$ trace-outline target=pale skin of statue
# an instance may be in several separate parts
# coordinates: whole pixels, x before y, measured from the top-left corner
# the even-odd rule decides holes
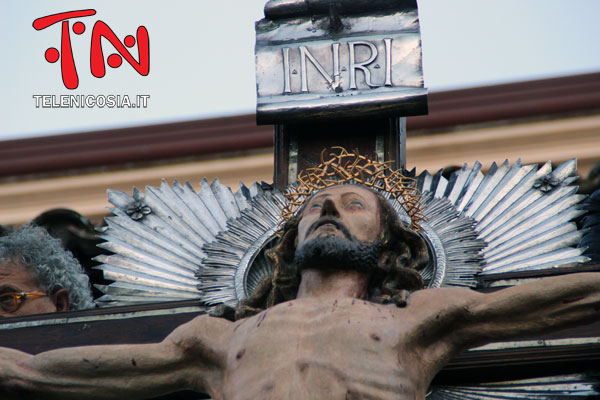
[[[464,288],[422,289],[411,294],[406,307],[377,304],[364,300],[368,277],[365,273],[310,268],[303,270],[297,299],[276,305],[257,315],[234,322],[219,318],[203,315],[176,329],[162,343],[152,344],[84,347],[59,349],[32,356],[12,349],[0,349],[0,394],[2,399],[42,398],[47,399],[143,399],[182,389],[189,389],[210,394],[213,399],[298,399],[413,399],[423,400],[433,377],[453,356],[470,347],[496,341],[534,335],[563,327],[596,320],[600,303],[600,274],[584,273],[545,279],[487,294]],[[322,190],[308,202],[298,228],[297,247],[313,238],[342,234],[334,224],[325,224],[309,230],[310,226],[324,214],[335,215],[359,240],[373,242],[381,229],[379,206],[372,191],[363,187],[345,185]]]

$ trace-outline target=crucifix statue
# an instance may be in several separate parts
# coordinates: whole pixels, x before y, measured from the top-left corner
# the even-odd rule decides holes
[[[59,349],[33,356],[11,349],[0,349],[0,389],[3,398],[88,399],[142,399],[188,387],[216,399],[423,399],[435,374],[460,350],[494,341],[545,332],[599,319],[600,295],[600,273],[586,273],[545,279],[487,294],[456,287],[425,289],[419,272],[430,262],[425,239],[419,233],[419,212],[415,189],[405,185],[404,177],[381,162],[344,152],[301,176],[300,184],[288,194],[287,221],[276,245],[267,253],[274,262],[274,273],[261,281],[256,294],[240,304],[237,322],[205,314],[176,329],[162,343],[133,345],[97,346]],[[384,194],[402,203],[410,224],[404,222]]]
[[[201,302],[212,310],[175,329],[159,343],[73,347],[32,354],[0,347],[0,393],[3,399],[144,399],[188,388],[221,399],[424,399],[436,374],[460,351],[494,342],[535,335],[600,320],[600,274],[593,272],[549,277],[487,293],[472,290],[479,276],[577,266],[589,261],[576,246],[582,235],[570,221],[581,214],[573,185],[574,161],[558,166],[495,165],[484,175],[480,165],[459,170],[450,179],[424,172],[418,176],[404,169],[402,123],[397,116],[423,113],[425,97],[420,70],[420,43],[415,1],[380,1],[270,0],[265,9],[267,18],[257,24],[258,122],[277,123],[275,187],[254,185],[234,193],[219,183],[202,183],[201,193],[177,183],[134,193],[111,192],[108,197],[115,206],[104,235],[112,255],[99,257],[106,278],[117,281],[104,288],[106,302],[139,301],[141,297],[179,299],[199,293]],[[335,147],[348,142],[359,150]],[[318,154],[315,145],[329,148]]]

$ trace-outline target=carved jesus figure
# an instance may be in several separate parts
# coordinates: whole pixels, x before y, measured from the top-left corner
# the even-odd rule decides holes
[[[576,274],[546,279],[484,295],[464,287],[416,290],[420,283],[416,271],[427,259],[425,245],[416,234],[405,228],[381,196],[361,185],[339,185],[322,190],[308,200],[298,216],[290,221],[273,256],[276,267],[274,278],[261,285],[258,295],[243,304],[235,322],[213,316],[203,315],[176,329],[161,344],[111,345],[58,349],[33,356],[11,349],[0,349],[0,394],[2,399],[144,399],[183,389],[191,389],[211,395],[213,399],[255,400],[260,399],[424,399],[429,385],[436,373],[456,354],[470,347],[500,340],[541,333],[597,319],[600,302],[600,275],[596,273]],[[243,315],[258,312],[249,318]]]

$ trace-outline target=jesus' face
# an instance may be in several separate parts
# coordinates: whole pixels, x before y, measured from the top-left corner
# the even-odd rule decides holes
[[[298,226],[298,233],[294,261],[298,271],[310,269],[348,270],[370,273],[376,266],[381,253],[381,243],[378,239],[381,231],[381,213],[378,199],[370,189],[356,185],[341,185],[325,189],[314,196],[307,203]]]
[[[323,190],[311,198],[307,203],[298,227],[297,247],[301,247],[305,242],[315,238],[334,237],[353,239],[361,242],[370,243],[377,241],[382,230],[379,202],[374,192],[364,186],[354,185],[338,185]]]

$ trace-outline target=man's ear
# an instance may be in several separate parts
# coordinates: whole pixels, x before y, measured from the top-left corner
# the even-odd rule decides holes
[[[59,290],[51,296],[51,301],[55,304],[57,311],[57,312],[64,311],[68,311],[70,307],[69,294],[70,294],[68,290],[63,288]]]

